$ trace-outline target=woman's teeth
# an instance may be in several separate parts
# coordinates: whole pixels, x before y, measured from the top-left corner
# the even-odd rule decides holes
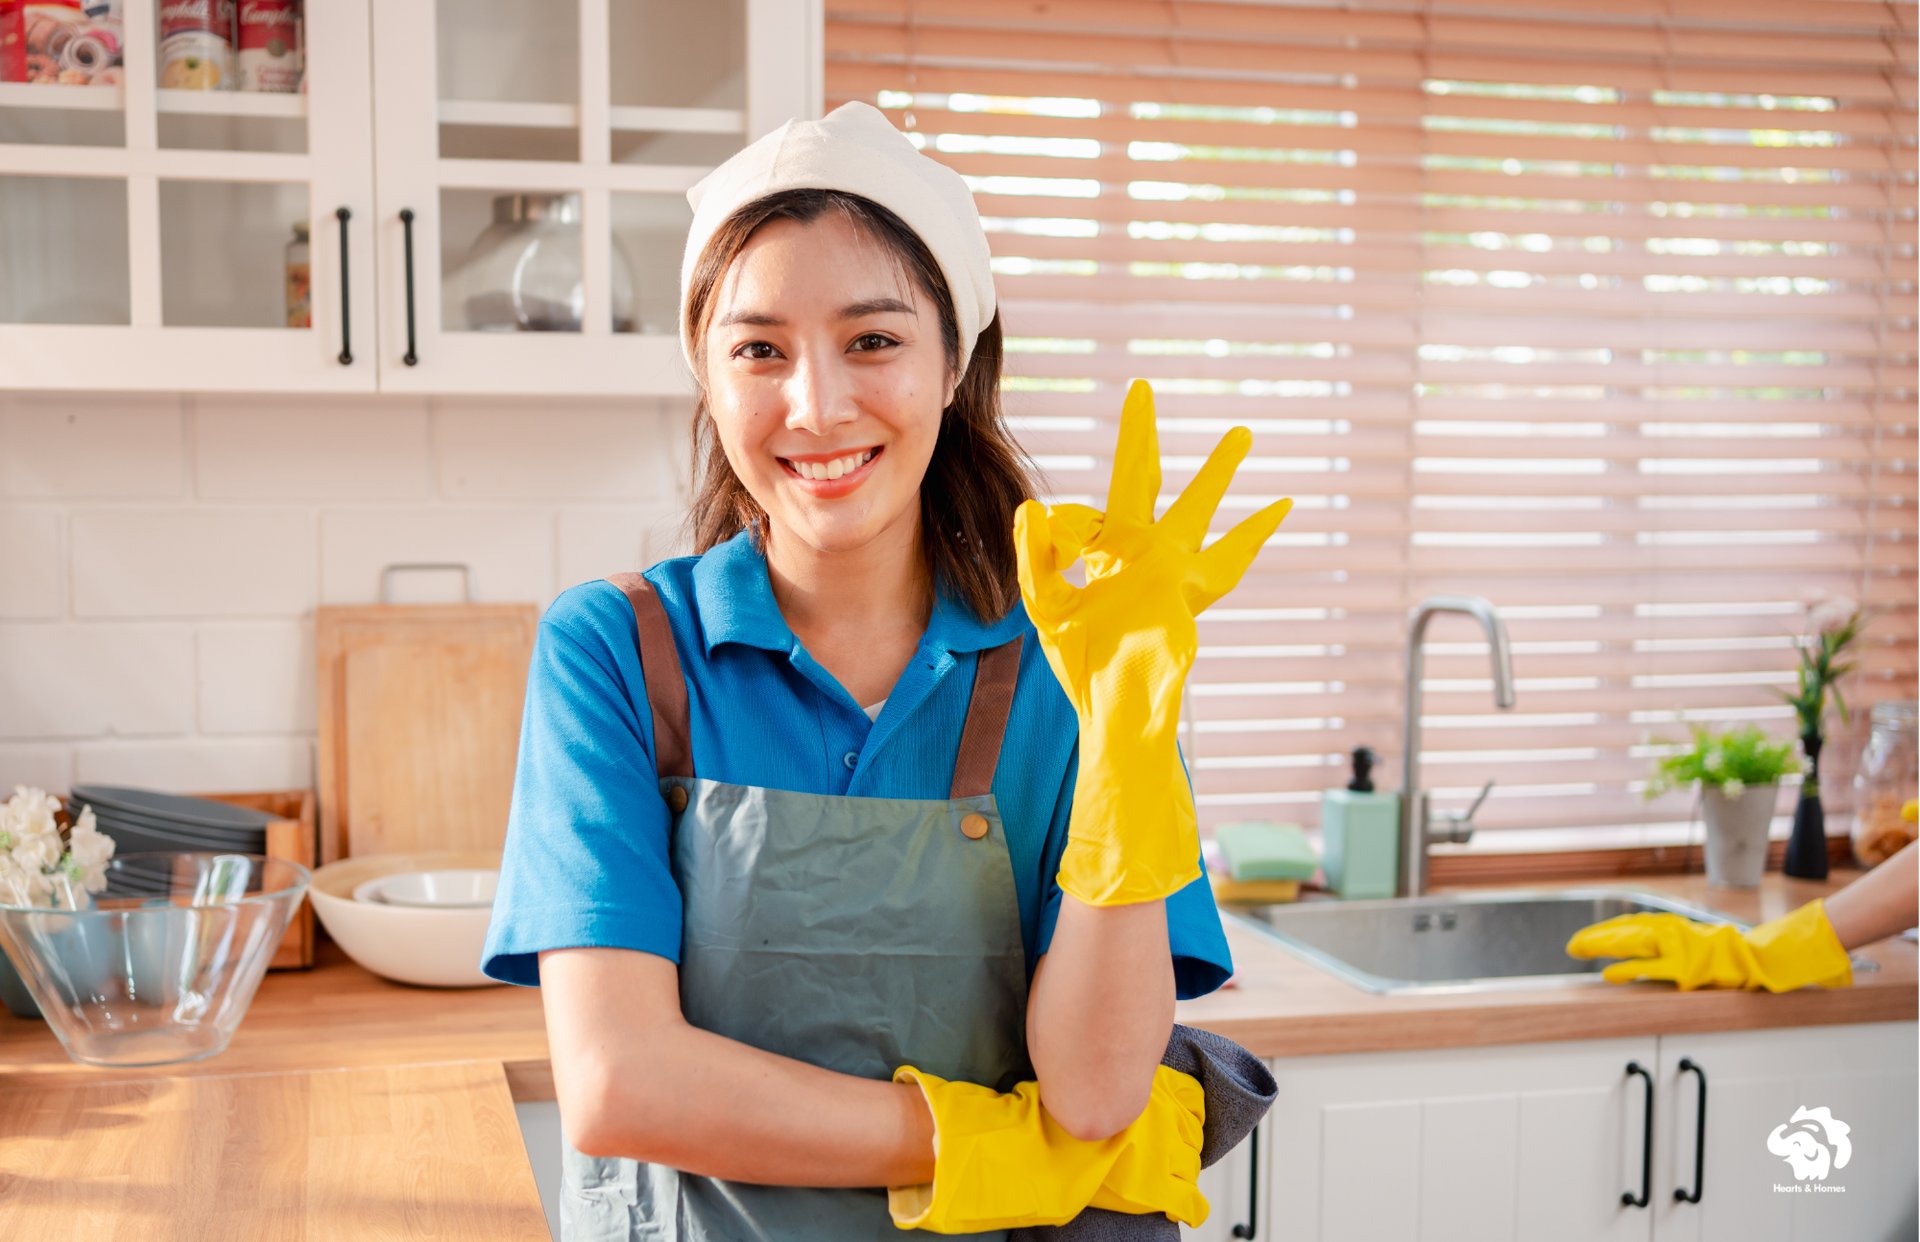
[[[812,462],[792,461],[788,463],[797,474],[804,478],[821,481],[837,479],[863,465],[873,457],[876,449],[869,450],[825,462]]]

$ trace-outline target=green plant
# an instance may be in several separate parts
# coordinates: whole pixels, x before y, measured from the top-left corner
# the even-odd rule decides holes
[[[1829,693],[1842,722],[1848,721],[1848,709],[1837,682],[1856,668],[1856,664],[1840,662],[1843,654],[1857,640],[1868,621],[1867,614],[1847,600],[1834,599],[1816,606],[1809,612],[1809,633],[1798,642],[1798,684],[1794,692],[1776,691],[1795,710],[1801,735],[1820,734]]]
[[[1758,726],[1750,725],[1714,734],[1703,728],[1694,729],[1692,748],[1659,758],[1645,792],[1650,799],[1675,788],[1697,784],[1722,790],[1729,797],[1737,797],[1749,787],[1777,782],[1783,776],[1800,771],[1801,765],[1792,740],[1774,741]]]

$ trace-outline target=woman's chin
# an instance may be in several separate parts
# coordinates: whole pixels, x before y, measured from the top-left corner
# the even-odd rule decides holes
[[[775,517],[773,524],[776,540],[780,531],[788,532],[798,541],[819,554],[828,556],[857,552],[869,547],[886,532],[891,524],[869,513],[804,512]]]

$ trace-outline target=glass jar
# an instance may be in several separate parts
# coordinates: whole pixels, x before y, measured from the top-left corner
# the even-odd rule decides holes
[[[483,231],[454,275],[451,304],[463,311],[468,329],[479,331],[581,331],[585,315],[579,194],[501,194],[493,200],[493,222]],[[618,332],[634,330],[634,282],[629,262],[616,241],[612,247],[611,330]]]
[[[292,224],[292,237],[285,249],[285,283],[286,323],[289,328],[311,328],[310,243],[309,225],[305,220]]]
[[[1920,745],[1916,701],[1879,702],[1871,710],[1871,735],[1861,757],[1853,785],[1854,825],[1851,836],[1854,857],[1862,867],[1874,867],[1915,839],[1916,827],[1908,810],[1920,792],[1920,777],[1916,770],[1916,747]]]

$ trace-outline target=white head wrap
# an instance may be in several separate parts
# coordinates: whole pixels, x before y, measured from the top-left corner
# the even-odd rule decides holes
[[[683,352],[691,369],[696,364],[686,313],[688,288],[695,264],[714,232],[736,208],[773,191],[800,188],[834,189],[859,195],[893,211],[921,238],[935,258],[950,290],[957,316],[960,374],[965,375],[978,334],[993,318],[996,306],[988,243],[970,190],[957,173],[923,154],[872,105],[853,100],[818,121],[790,120],[729,158],[687,192],[694,215],[681,266],[680,330]]]

